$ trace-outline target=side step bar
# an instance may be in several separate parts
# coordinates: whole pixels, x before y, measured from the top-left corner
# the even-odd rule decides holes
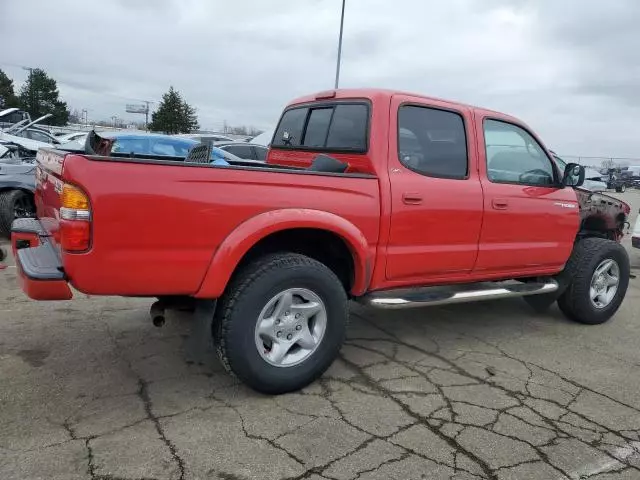
[[[559,290],[559,283],[552,279],[547,279],[540,282],[489,282],[443,286],[437,286],[407,289],[402,289],[373,292],[361,298],[360,302],[374,307],[388,309],[397,309],[471,302],[550,293]]]

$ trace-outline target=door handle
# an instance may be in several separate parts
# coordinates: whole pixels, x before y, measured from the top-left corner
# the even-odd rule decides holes
[[[418,193],[404,193],[402,196],[403,203],[407,204],[408,205],[414,205],[421,204],[423,200],[422,196]]]
[[[508,208],[508,201],[507,199],[499,198],[496,198],[492,199],[492,207],[495,209],[500,210],[504,210]]]

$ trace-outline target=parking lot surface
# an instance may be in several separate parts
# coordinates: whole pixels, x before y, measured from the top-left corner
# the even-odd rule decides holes
[[[640,479],[640,279],[632,279],[624,304],[612,321],[600,326],[582,326],[566,320],[555,307],[546,315],[535,314],[521,299],[395,312],[380,312],[353,305],[347,341],[338,359],[324,377],[301,392],[274,397],[257,394],[228,376],[212,355],[207,365],[192,365],[184,361],[184,342],[189,330],[189,315],[174,313],[162,329],[154,328],[147,313],[151,300],[77,296],[72,302],[30,302],[17,286],[15,267],[0,271],[0,479],[28,479],[339,479],[442,479],[465,480],[488,478],[504,480],[555,479]],[[633,206],[632,222],[640,204],[640,193],[628,192],[621,197]],[[633,267],[640,265],[640,254],[629,250]]]

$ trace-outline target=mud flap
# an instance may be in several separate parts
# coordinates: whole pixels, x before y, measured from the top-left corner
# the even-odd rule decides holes
[[[214,354],[212,332],[217,300],[197,300],[193,317],[193,322],[191,328],[191,332],[185,343],[185,355],[187,363],[204,364],[211,363],[214,359]]]

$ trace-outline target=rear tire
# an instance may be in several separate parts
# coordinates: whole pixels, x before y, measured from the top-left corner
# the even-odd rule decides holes
[[[0,193],[0,235],[9,239],[11,232],[11,227],[14,219],[28,217],[35,215],[35,209],[32,195],[22,190],[7,190]]]
[[[628,286],[630,271],[630,265],[628,255],[624,247],[614,241],[598,238],[586,238],[577,243],[565,270],[570,276],[570,283],[568,287],[558,300],[559,307],[566,317],[577,322],[593,325],[606,322],[615,314],[624,299]],[[613,286],[613,280],[617,276],[617,283]],[[603,270],[600,275],[596,270]]]
[[[621,185],[621,186],[616,187],[616,192],[620,193],[624,193],[626,191],[626,187],[625,185]]]
[[[280,394],[301,389],[321,376],[335,359],[344,340],[348,318],[348,304],[346,292],[338,277],[325,265],[308,257],[297,254],[285,253],[265,256],[243,268],[232,281],[220,303],[213,331],[217,352],[224,367],[253,389],[268,394]],[[281,359],[278,355],[279,351],[287,351]]]

